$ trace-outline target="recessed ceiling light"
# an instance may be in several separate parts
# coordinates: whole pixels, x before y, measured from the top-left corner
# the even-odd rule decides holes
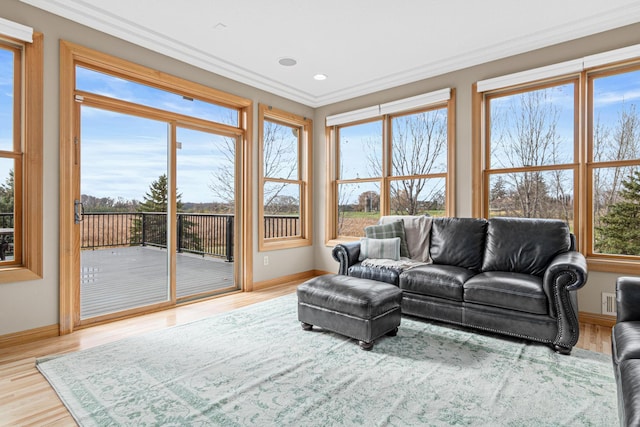
[[[297,62],[294,58],[288,57],[283,57],[278,60],[278,62],[280,65],[289,67],[294,66],[298,63]]]
[[[327,75],[320,73],[316,74],[315,74],[313,78],[316,80],[320,81],[325,80],[327,79]]]

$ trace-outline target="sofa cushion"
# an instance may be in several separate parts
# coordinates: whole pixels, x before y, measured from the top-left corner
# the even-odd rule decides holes
[[[621,418],[620,425],[629,426],[640,426],[640,359],[624,360],[619,367],[619,379],[618,390],[620,398],[619,406]]]
[[[400,237],[394,237],[396,238],[379,239],[362,238],[359,259],[361,261],[369,258],[380,259],[390,259],[396,261],[400,259]]]
[[[431,234],[431,240],[430,255],[434,263],[461,267],[477,271],[481,270],[484,251],[487,221],[479,218],[447,218],[439,217],[433,219]]]
[[[571,243],[570,232],[567,224],[560,220],[525,218],[496,218],[489,219],[488,223],[484,261],[482,265],[482,271],[500,271],[513,272],[543,276],[546,269],[554,257],[560,253],[568,251]]]
[[[485,272],[474,276],[464,283],[464,291],[463,298],[465,302],[498,307],[536,314],[547,314],[547,298],[543,290],[542,279],[538,276],[509,272]]]
[[[612,331],[612,348],[613,352],[612,356],[615,364],[618,364],[625,360],[634,359],[640,359],[640,321],[624,321],[615,324]]]
[[[464,268],[455,266],[431,264],[423,266],[412,268],[401,273],[399,280],[399,287],[404,291],[457,301],[462,301],[463,293],[463,283],[473,276],[474,272]]]
[[[400,237],[400,257],[410,257],[406,241],[406,238],[403,221],[399,221],[391,222],[387,224],[367,226],[364,230],[366,238],[381,239]]]
[[[432,222],[432,218],[424,215],[417,215],[413,216],[407,215],[401,216],[397,215],[381,216],[379,223],[384,224],[401,220],[403,221],[405,232],[408,250],[411,259],[423,262],[430,263],[431,261],[429,250],[430,244],[430,235]]]

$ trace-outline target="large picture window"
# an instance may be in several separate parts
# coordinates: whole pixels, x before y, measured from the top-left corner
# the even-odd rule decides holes
[[[259,250],[280,249],[311,245],[311,230],[310,141],[312,133],[312,120],[264,105],[259,106],[260,149],[259,154],[260,162],[259,210],[260,214],[259,229]]]
[[[333,161],[328,166],[331,179],[327,241],[353,239],[364,235],[364,227],[377,223],[381,215],[420,215],[441,216],[453,214],[452,175],[454,94],[447,91],[446,99],[427,105],[402,111],[395,111],[358,121],[341,123],[329,128],[331,142],[327,156]],[[383,105],[377,111],[384,111]]]
[[[5,37],[0,32],[0,126],[0,283],[30,280],[42,277],[42,97],[43,39],[42,34],[34,33],[31,41],[23,41]]]
[[[487,217],[500,216],[561,219],[573,227],[575,214],[574,193],[574,176],[577,169],[575,146],[576,123],[575,100],[577,93],[575,80],[550,86],[486,96],[489,123],[486,144]]]
[[[589,151],[588,172],[590,191],[588,214],[592,216],[589,221],[589,255],[603,260],[612,255],[619,259],[632,258],[640,262],[640,64],[631,68],[588,75],[589,125]]]
[[[550,78],[539,84],[526,82],[506,89],[495,88],[479,93],[477,113],[484,111],[484,134],[476,130],[479,139],[476,169],[482,176],[475,195],[476,216],[504,216],[558,218],[566,222],[577,236],[580,250],[586,254],[591,268],[595,270],[634,273],[640,271],[640,110],[640,60],[631,59],[614,65],[604,64],[581,68],[568,75]]]

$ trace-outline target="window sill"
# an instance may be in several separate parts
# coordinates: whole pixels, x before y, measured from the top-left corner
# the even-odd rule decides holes
[[[18,282],[34,280],[42,279],[42,275],[39,274],[25,267],[20,266],[16,267],[8,267],[0,269],[0,284]]]
[[[357,237],[348,237],[344,236],[346,237],[341,237],[334,239],[332,239],[325,241],[325,246],[330,247],[334,247],[339,244],[351,242],[356,241],[358,241],[364,237],[365,236]]]
[[[259,243],[259,252],[287,249],[310,246],[312,245],[312,241],[310,239],[298,238],[290,238],[292,239],[287,239],[261,240]]]
[[[636,260],[628,260],[609,258],[591,258],[587,257],[588,270],[593,271],[624,274],[640,275],[640,261]]]

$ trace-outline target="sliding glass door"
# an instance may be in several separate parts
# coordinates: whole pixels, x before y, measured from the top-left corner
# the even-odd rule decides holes
[[[79,109],[81,128],[78,150],[80,154],[80,195],[76,202],[76,220],[80,230],[80,320],[104,318],[131,311],[198,298],[237,289],[235,261],[238,244],[236,192],[236,167],[238,136],[203,127],[179,125],[175,121],[154,119],[112,111],[95,106],[81,105]]]
[[[167,247],[169,227],[167,215],[168,197],[168,124],[164,122],[81,105],[80,170],[80,198],[77,202],[76,220],[80,228],[80,319],[86,319],[170,301],[169,262]]]
[[[176,182],[177,186],[176,251],[176,295],[178,300],[192,298],[237,288],[234,271],[235,251],[237,247],[236,217],[236,161],[237,137],[221,135],[208,130],[198,130],[182,127],[176,127]]]

